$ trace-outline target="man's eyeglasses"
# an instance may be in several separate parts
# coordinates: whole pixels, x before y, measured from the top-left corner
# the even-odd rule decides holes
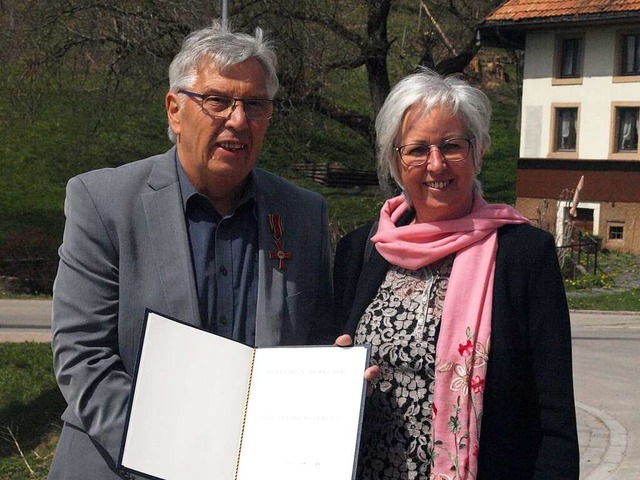
[[[402,162],[407,166],[420,166],[427,163],[431,152],[433,148],[437,148],[440,153],[447,162],[459,162],[464,160],[468,157],[471,150],[472,143],[471,139],[461,138],[453,138],[445,141],[439,144],[434,144],[414,143],[394,148],[400,156]]]
[[[178,93],[186,95],[199,101],[203,113],[210,116],[220,118],[228,118],[236,106],[237,102],[242,102],[243,109],[248,119],[255,120],[270,119],[273,113],[273,101],[268,99],[260,98],[237,98],[218,95],[206,95],[184,90],[179,90]]]

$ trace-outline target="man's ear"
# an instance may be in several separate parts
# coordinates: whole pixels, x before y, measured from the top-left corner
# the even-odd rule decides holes
[[[165,95],[165,106],[167,114],[168,122],[169,126],[175,135],[178,136],[180,133],[181,121],[181,117],[182,109],[179,100],[178,93],[170,91]]]

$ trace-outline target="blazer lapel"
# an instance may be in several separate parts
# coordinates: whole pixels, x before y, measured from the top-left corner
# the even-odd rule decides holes
[[[167,314],[179,320],[195,325],[200,326],[197,297],[188,238],[176,168],[175,147],[158,159],[149,177],[149,191],[142,196],[143,204],[149,230],[150,245],[159,275],[164,295],[170,310]]]
[[[358,281],[356,292],[357,292],[352,304],[349,316],[347,320],[345,331],[354,337],[359,320],[376,295],[380,286],[384,280],[387,272],[390,266],[389,262],[385,260],[375,248],[373,248],[370,259],[364,262]],[[415,218],[415,209],[410,209],[401,216],[396,223],[396,226],[401,226],[409,224]]]
[[[346,325],[345,332],[350,334],[353,337],[359,321],[366,309],[372,301],[377,293],[379,288],[383,281],[389,268],[389,263],[374,249],[371,253],[371,258],[365,262],[361,271],[358,282],[355,296]]]

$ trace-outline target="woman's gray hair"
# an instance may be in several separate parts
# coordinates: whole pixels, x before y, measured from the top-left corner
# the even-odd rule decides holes
[[[216,20],[210,26],[193,32],[185,38],[181,48],[172,61],[169,68],[169,90],[173,92],[192,87],[196,80],[198,64],[205,58],[222,71],[249,59],[254,58],[260,62],[265,72],[267,93],[270,99],[274,98],[279,87],[279,81],[277,75],[277,57],[270,42],[266,39],[262,28],[256,28],[253,36],[248,34],[233,32]],[[168,133],[171,140],[175,143],[176,137],[169,127]]]
[[[398,170],[397,161],[396,142],[407,110],[419,104],[424,115],[428,115],[433,108],[442,108],[461,118],[468,134],[472,139],[474,161],[476,174],[480,173],[484,154],[489,147],[491,141],[489,130],[492,110],[489,99],[482,91],[463,80],[452,76],[444,77],[433,71],[422,67],[418,72],[406,77],[396,84],[386,99],[376,119],[376,144],[379,170],[382,178],[392,177],[399,186],[404,189]],[[476,188],[481,187],[476,179]]]

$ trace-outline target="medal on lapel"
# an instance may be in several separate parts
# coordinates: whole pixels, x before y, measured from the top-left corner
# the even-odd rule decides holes
[[[285,260],[291,260],[293,255],[289,252],[285,252],[282,238],[283,232],[282,217],[277,214],[268,214],[271,231],[274,239],[277,251],[269,251],[268,254],[270,259],[278,259],[278,267],[281,271],[286,267]]]

